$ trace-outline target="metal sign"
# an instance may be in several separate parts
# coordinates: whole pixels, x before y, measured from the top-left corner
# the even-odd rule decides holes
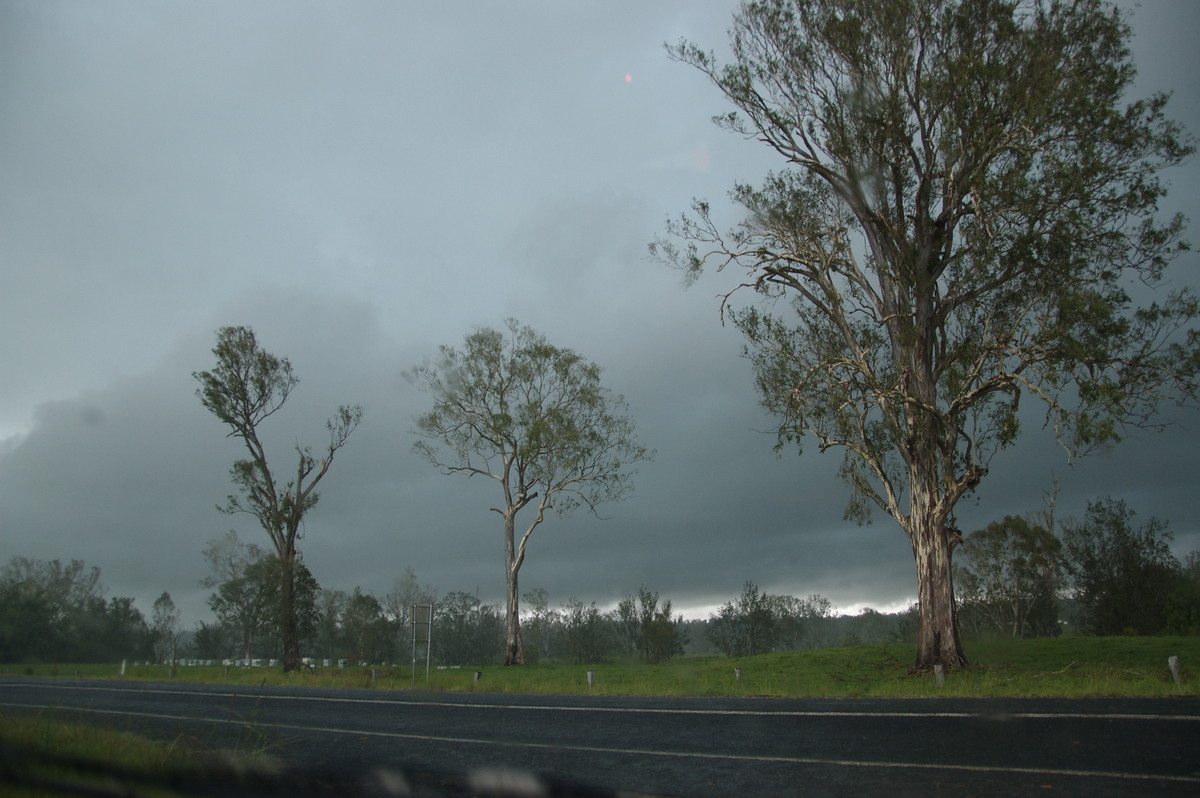
[[[429,682],[429,677],[431,653],[431,642],[433,619],[433,604],[414,604],[411,609],[412,629],[412,667],[413,679],[415,683],[416,675],[417,650],[419,645],[425,646],[426,672],[426,681]]]
[[[414,643],[429,643],[431,640],[432,612],[433,608],[431,604],[415,604],[412,608],[412,616],[413,622],[412,627]]]

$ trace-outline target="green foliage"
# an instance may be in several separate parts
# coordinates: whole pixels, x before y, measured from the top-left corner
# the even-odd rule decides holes
[[[210,566],[212,572],[201,581],[202,586],[216,589],[208,598],[208,605],[215,614],[218,626],[233,643],[218,655],[222,658],[232,655],[236,658],[249,659],[260,655],[253,650],[260,637],[271,633],[273,612],[269,600],[271,592],[247,576],[249,566],[267,556],[267,552],[256,545],[240,543],[236,531],[230,530],[223,538],[210,540],[203,551],[203,556]]]
[[[153,636],[144,619],[129,597],[114,597],[105,602],[98,568],[89,568],[79,559],[64,565],[61,561],[43,561],[14,556],[0,571],[0,662],[109,661],[126,657],[147,658],[152,655]]]
[[[619,500],[631,489],[629,465],[648,458],[650,453],[634,441],[634,423],[625,413],[624,397],[612,394],[600,384],[600,368],[571,350],[552,346],[540,334],[509,319],[507,334],[483,327],[467,337],[463,350],[441,346],[439,361],[416,367],[407,375],[434,398],[434,408],[418,419],[418,432],[427,440],[417,443],[416,450],[447,473],[480,474],[500,481],[508,507],[518,510],[538,496],[540,511],[552,509],[563,515],[582,504],[593,510],[603,501]],[[448,448],[451,457],[446,458],[428,442]]]
[[[541,658],[550,656],[562,626],[562,613],[550,607],[548,592],[543,588],[537,588],[523,594],[522,634],[526,643],[526,656],[529,661],[536,662]]]
[[[155,601],[152,608],[151,625],[152,632],[155,636],[155,646],[156,656],[159,661],[168,661],[176,655],[176,645],[178,641],[179,627],[179,622],[181,615],[169,593],[164,591]]]
[[[1168,595],[1164,612],[1168,632],[1172,634],[1185,634],[1196,635],[1200,634],[1200,551],[1193,551],[1187,555],[1175,586]]]
[[[344,642],[342,632],[342,620],[349,597],[343,590],[322,589],[318,594],[316,601],[316,621],[314,634],[309,641],[309,651],[318,658],[336,660],[344,656]]]
[[[393,640],[390,627],[378,599],[370,593],[363,593],[357,585],[348,601],[342,622],[344,632],[350,644],[351,660],[366,662],[377,662],[391,659],[389,652],[394,651]]]
[[[664,601],[660,607],[658,594],[642,586],[636,596],[625,596],[619,602],[614,614],[617,629],[627,651],[646,662],[663,662],[683,652],[687,633],[682,617],[672,617],[670,600]]]
[[[243,438],[253,436],[257,425],[282,407],[299,380],[293,373],[290,361],[286,358],[280,358],[262,349],[253,330],[247,327],[224,327],[219,330],[217,343],[212,351],[218,361],[214,370],[192,374],[202,385],[197,391],[203,405],[221,421],[234,429],[233,434]]]
[[[201,384],[196,393],[204,406],[231,429],[230,436],[243,440],[250,457],[234,463],[230,476],[242,495],[230,495],[222,510],[229,513],[247,513],[253,515],[268,533],[281,557],[288,559],[301,519],[318,501],[319,496],[314,489],[328,469],[334,455],[361,421],[362,409],[358,406],[341,406],[326,424],[330,437],[326,455],[318,465],[310,447],[296,446],[298,461],[296,478],[279,485],[273,477],[259,433],[259,425],[281,408],[299,381],[286,358],[279,358],[262,349],[253,330],[247,327],[224,327],[219,330],[213,353],[218,363],[212,371],[194,372],[193,377]]]
[[[1022,517],[1008,516],[966,537],[960,551],[955,577],[961,617],[978,635],[986,630],[1012,637],[1059,635],[1057,593],[1062,567],[1061,555],[1062,545],[1051,531]]]
[[[406,655],[412,653],[410,648],[413,637],[413,606],[417,604],[436,604],[437,590],[430,585],[421,585],[413,568],[408,566],[394,584],[392,590],[383,596],[381,600],[383,610],[394,630],[397,643],[400,647],[400,653]]]
[[[441,599],[435,607],[433,642],[433,657],[438,663],[448,665],[488,665],[498,663],[502,656],[504,633],[504,621],[497,606],[483,603],[476,595],[454,590]]]
[[[357,587],[349,594],[339,590],[321,590],[316,600],[314,610],[314,634],[309,638],[306,650],[318,658],[336,660],[345,659],[353,663],[394,661],[399,653],[395,626],[385,613],[383,604],[376,596]]]
[[[1089,504],[1083,521],[1064,523],[1065,558],[1077,599],[1083,607],[1085,627],[1089,633],[1099,635],[1139,634],[1148,635],[1162,633],[1167,627],[1166,603],[1181,579],[1180,565],[1169,549],[1169,542],[1173,537],[1166,522],[1153,517],[1140,527],[1133,527],[1134,512],[1123,501],[1105,497]]]
[[[704,72],[739,110],[717,119],[722,126],[765,142],[790,163],[758,189],[739,184],[732,196],[748,215],[729,235],[720,233],[705,202],[668,231],[690,243],[685,250],[662,240],[653,248],[662,260],[687,268],[745,266],[756,292],[791,299],[791,322],[751,308],[729,312],[748,339],[764,404],[779,416],[781,441],[813,434],[822,446],[847,447],[846,475],[856,490],[888,511],[915,445],[954,453],[941,467],[956,480],[947,501],[973,486],[990,451],[1016,440],[1018,399],[1027,393],[1044,400],[1077,449],[1114,440],[1122,423],[1148,423],[1165,389],[1192,398],[1198,358],[1194,347],[1170,336],[1197,316],[1195,297],[1179,292],[1160,304],[1136,307],[1122,287],[1130,276],[1154,283],[1179,247],[1182,218],[1156,223],[1160,168],[1179,162],[1194,150],[1190,138],[1164,115],[1165,95],[1131,101],[1126,95],[1135,73],[1128,57],[1129,26],[1100,2],[1044,4],[954,0],[859,2],[848,0],[746,2],[733,21],[733,63],[719,67],[712,55],[685,41],[670,54]],[[1059,401],[1073,384],[1080,400],[1074,410]]]
[[[301,640],[309,639],[314,635],[316,627],[316,598],[320,590],[319,584],[298,553],[289,570],[292,576],[284,575],[284,563],[275,554],[268,554],[247,566],[243,588],[252,594],[251,604],[261,612],[258,643],[271,655],[281,655],[286,648],[285,631],[289,610],[283,600],[283,580],[290,578],[293,583],[293,600],[290,612],[294,618],[296,632]]]
[[[223,660],[231,657],[232,653],[238,651],[237,642],[229,633],[227,629],[218,623],[208,623],[204,621],[199,621],[196,627],[191,640],[188,656],[204,660]]]
[[[609,661],[617,645],[616,634],[611,623],[599,610],[593,602],[587,606],[577,599],[570,599],[563,609],[562,616],[562,638],[566,656],[571,661],[577,664],[597,664]]]
[[[282,568],[278,556],[252,544],[241,544],[235,532],[231,531],[222,538],[210,540],[203,553],[213,572],[200,583],[216,590],[208,597],[208,605],[216,616],[216,627],[201,627],[204,635],[197,643],[213,653],[204,657],[241,659],[276,658],[281,654],[283,633]],[[310,639],[316,634],[317,620],[316,600],[320,587],[298,552],[294,564],[293,609],[297,631],[302,639]]]
[[[715,615],[710,617],[706,634],[719,651],[731,657],[742,657],[801,647],[807,640],[816,640],[814,620],[826,619],[830,613],[830,602],[816,593],[804,600],[784,595],[771,595],[761,591],[754,583],[747,581],[740,596],[722,606]]]

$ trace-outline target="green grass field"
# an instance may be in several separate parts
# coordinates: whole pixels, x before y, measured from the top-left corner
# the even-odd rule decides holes
[[[1053,639],[972,641],[968,646],[971,668],[947,674],[939,689],[932,674],[911,674],[912,646],[900,644],[775,653],[737,660],[713,655],[680,657],[659,666],[627,661],[587,666],[550,661],[517,669],[495,665],[432,671],[428,683],[421,667],[414,683],[411,665],[332,668],[286,674],[277,668],[178,667],[174,679],[185,682],[490,692],[628,695],[818,697],[1045,696],[1151,696],[1200,695],[1200,637],[1075,637]],[[0,667],[0,673],[45,676],[169,680],[166,665],[129,666],[122,678],[116,665],[9,666]],[[1166,663],[1171,655],[1178,656],[1183,667],[1181,684],[1174,683]],[[586,671],[594,671],[594,686],[588,687]]]

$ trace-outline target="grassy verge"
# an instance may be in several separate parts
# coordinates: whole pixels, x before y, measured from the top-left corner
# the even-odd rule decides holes
[[[411,666],[347,667],[286,674],[275,668],[178,667],[175,681],[237,684],[562,694],[827,697],[1018,696],[1155,696],[1200,695],[1200,637],[1100,638],[1077,637],[1056,639],[973,641],[967,648],[973,665],[965,671],[947,674],[940,688],[931,674],[910,674],[912,646],[904,644],[777,653],[740,659],[711,656],[681,657],[660,665],[618,662],[587,666],[550,661],[522,668],[487,666],[433,671],[427,683],[422,669],[414,683]],[[120,679],[118,667],[110,665],[6,667],[0,673]],[[167,666],[147,665],[126,668],[125,679],[168,680]],[[1167,658],[1178,655],[1183,666],[1182,683],[1175,684],[1168,669]],[[585,674],[591,669],[595,684],[589,688]]]
[[[0,781],[5,795],[20,798],[69,794],[116,794],[117,784],[113,774],[118,773],[149,782],[156,781],[162,773],[199,773],[204,763],[203,755],[179,741],[165,742],[151,740],[131,733],[110,730],[56,718],[52,715],[27,716],[0,710],[0,744],[4,745],[5,767]],[[138,795],[171,796],[176,794],[165,786],[152,786]],[[53,757],[52,762],[41,757]]]

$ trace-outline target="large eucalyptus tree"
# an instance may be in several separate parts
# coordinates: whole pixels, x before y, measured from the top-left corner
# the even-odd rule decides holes
[[[1131,29],[1124,13],[1103,0],[764,0],[742,4],[731,28],[732,60],[728,65],[686,40],[668,49],[674,58],[703,72],[735,107],[717,124],[775,150],[784,166],[757,187],[738,185],[731,194],[746,216],[728,233],[707,202],[698,202],[651,248],[660,259],[695,273],[707,266],[744,269],[742,283],[727,294],[721,310],[745,334],[763,404],[778,416],[779,445],[812,436],[820,449],[844,448],[841,472],[853,490],[847,516],[862,520],[875,505],[896,521],[910,540],[916,563],[920,617],[916,665],[964,666],[951,580],[951,556],[962,537],[954,522],[955,505],[983,481],[993,453],[1017,440],[1022,399],[1040,400],[1060,441],[1074,455],[1114,442],[1127,425],[1156,426],[1161,399],[1195,400],[1197,365],[1195,296],[1182,290],[1145,302],[1181,245],[1182,217],[1158,221],[1158,203],[1166,191],[1157,174],[1192,153],[1191,139],[1165,115],[1166,95],[1132,99]],[[730,300],[741,287],[773,301],[736,308]]]

